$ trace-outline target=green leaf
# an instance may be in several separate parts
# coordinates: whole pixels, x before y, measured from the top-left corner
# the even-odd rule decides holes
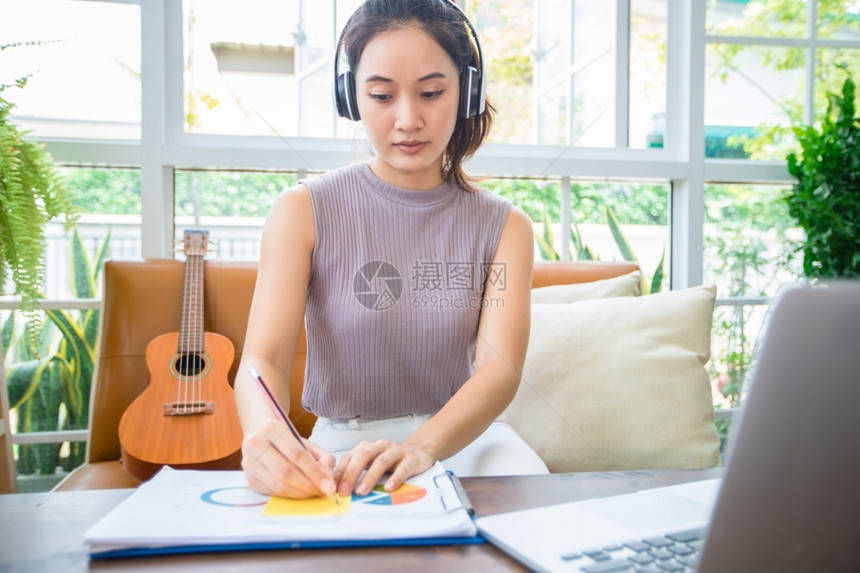
[[[77,227],[74,227],[70,243],[71,279],[72,294],[77,298],[93,298],[95,295],[95,288],[93,274],[85,247],[78,231]]]
[[[49,310],[45,312],[51,320],[61,331],[66,345],[62,349],[61,357],[69,364],[75,378],[70,383],[77,387],[79,394],[68,392],[71,397],[80,396],[80,399],[76,399],[68,404],[69,414],[78,428],[86,428],[88,421],[88,406],[87,401],[90,391],[95,360],[95,354],[94,341],[87,340],[81,327],[64,311]]]
[[[664,247],[660,261],[654,271],[650,287],[647,293],[651,294],[661,292],[662,288],[662,284],[665,274],[665,260],[666,250]]]
[[[543,260],[560,260],[560,256],[554,248],[554,238],[551,229],[547,205],[544,203],[542,211],[542,234],[534,233],[537,245],[540,253]]]
[[[575,256],[576,260],[600,260],[586,244],[585,244],[580,232],[576,223],[572,223],[571,230],[571,240],[573,244]]]
[[[605,208],[605,216],[612,235],[624,260],[631,262],[638,262],[636,257],[626,238],[624,237],[617,219],[611,207],[607,206]]]
[[[18,408],[21,404],[27,401],[35,392],[38,382],[37,374],[43,366],[46,361],[34,359],[15,363],[11,365],[6,372],[6,380],[10,409]]]
[[[11,343],[16,329],[15,328],[14,313],[9,313],[0,330],[0,348],[2,348],[2,355],[0,358],[5,364],[6,356],[11,348]]]
[[[856,85],[848,73],[841,90],[827,93],[828,99],[827,114],[818,126],[796,126],[794,131],[802,151],[801,155],[790,154],[786,157],[789,171],[797,180],[783,197],[790,215],[804,231],[802,268],[804,275],[811,279],[860,277],[860,262],[856,255],[860,248],[860,217],[856,216],[860,208],[860,118],[856,114]]]

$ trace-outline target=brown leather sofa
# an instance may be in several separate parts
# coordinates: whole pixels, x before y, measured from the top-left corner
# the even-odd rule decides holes
[[[138,261],[108,261],[105,265],[100,339],[90,405],[90,427],[87,444],[86,462],[57,485],[55,490],[99,489],[136,487],[141,482],[126,472],[120,461],[119,420],[129,404],[148,386],[149,374],[145,361],[146,345],[156,336],[178,330],[182,302],[184,262],[168,259]],[[233,380],[244,343],[247,319],[256,279],[256,262],[206,262],[204,282],[204,330],[223,334],[234,343],[236,355],[229,377]],[[533,287],[561,284],[581,283],[623,275],[638,269],[638,265],[622,262],[544,262],[536,263],[533,281]],[[303,435],[308,436],[316,418],[301,408],[301,398],[306,351],[303,335],[296,351],[290,386],[290,417]]]

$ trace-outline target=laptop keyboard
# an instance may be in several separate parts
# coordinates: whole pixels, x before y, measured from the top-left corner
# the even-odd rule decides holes
[[[702,527],[644,539],[582,551],[569,553],[561,555],[561,559],[580,571],[587,573],[631,572],[654,573],[679,572],[692,572],[696,570],[701,550],[704,544],[706,528]]]

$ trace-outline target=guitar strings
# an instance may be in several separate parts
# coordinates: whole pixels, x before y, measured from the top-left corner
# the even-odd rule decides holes
[[[196,375],[198,343],[197,336],[199,330],[198,319],[198,310],[200,306],[199,291],[200,278],[199,273],[199,264],[201,258],[195,249],[195,254],[189,257],[191,268],[190,302],[192,306],[189,323],[186,373],[187,371],[187,385],[189,386],[190,396],[186,403],[186,413],[194,413],[194,406],[198,397],[200,377]]]
[[[174,412],[178,413],[178,409],[182,408],[183,400],[183,394],[186,348],[187,319],[189,276],[187,269],[184,275],[182,309],[181,315],[182,319],[181,327],[179,336],[177,368],[177,394],[174,408]],[[187,256],[189,244],[186,236],[185,252]],[[189,263],[188,256],[185,264]]]
[[[194,344],[194,361],[193,374],[195,375],[193,387],[195,391],[193,396],[196,407],[200,408],[199,413],[203,414],[203,378],[202,374],[204,345],[203,336],[203,264],[204,254],[200,251],[195,257],[195,263],[194,267],[195,279],[192,286],[195,290],[194,302],[195,302],[194,328],[193,333],[195,337]],[[205,246],[205,241],[201,241],[201,248]]]
[[[179,382],[177,401],[178,408],[177,413],[184,415],[188,413],[189,393],[188,375],[189,367],[191,322],[192,318],[189,314],[191,303],[190,297],[192,296],[191,287],[193,283],[194,267],[194,259],[190,251],[192,241],[186,235],[186,262],[187,268],[184,274],[183,303],[183,309],[182,313],[183,321],[180,337],[179,353],[180,353],[178,378]]]
[[[184,278],[182,309],[178,349],[178,358],[176,365],[178,385],[173,413],[181,415],[195,413],[197,408],[201,413],[204,411],[202,374],[206,360],[201,356],[204,352],[205,337],[203,333],[203,260],[206,254],[194,253],[192,247],[205,249],[205,232],[200,245],[196,245],[195,241],[187,235],[185,236],[186,267]]]
[[[191,406],[195,393],[193,371],[195,343],[194,337],[196,318],[196,302],[194,298],[196,295],[196,262],[197,258],[196,255],[188,255],[187,262],[190,266],[189,278],[190,282],[188,289],[188,305],[189,303],[188,325],[186,335],[186,352],[185,356],[186,360],[184,373],[185,377],[185,389],[186,399],[184,405],[184,414],[192,413]]]

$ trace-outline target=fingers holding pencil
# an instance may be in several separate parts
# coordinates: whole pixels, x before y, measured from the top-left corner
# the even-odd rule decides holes
[[[289,497],[310,497],[318,495],[330,495],[338,505],[333,470],[335,461],[331,454],[302,438],[256,368],[250,366],[249,371],[278,419],[268,423],[268,431],[264,432],[275,449],[269,454],[279,452],[282,456],[272,455],[265,456],[268,445],[261,450],[257,458],[265,466],[264,478],[258,478],[268,484],[267,491],[275,492],[294,491],[300,493],[292,495],[277,493]]]
[[[243,466],[250,485],[253,489],[262,493],[297,499],[302,499],[324,495],[334,491],[332,473],[335,458],[313,444],[308,444],[308,449],[304,448],[290,436],[283,421],[272,419],[265,422],[243,441]]]

